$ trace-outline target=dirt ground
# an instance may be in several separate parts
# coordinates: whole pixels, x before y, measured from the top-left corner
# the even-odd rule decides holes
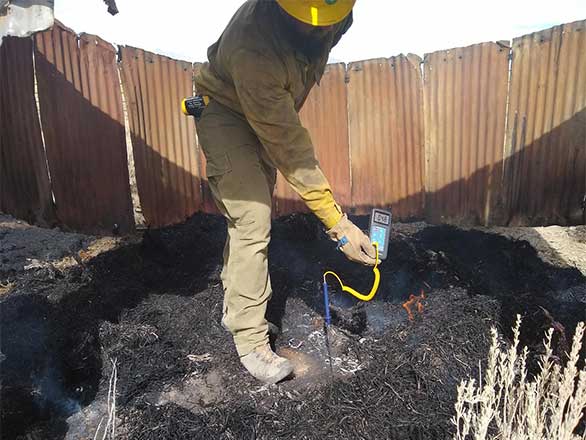
[[[277,386],[264,386],[244,374],[228,334],[221,326],[222,290],[219,276],[225,224],[219,216],[198,214],[184,224],[127,238],[98,238],[33,227],[0,215],[0,394],[2,439],[87,439],[102,438],[113,400],[108,398],[109,384],[116,378],[115,430],[117,439],[450,439],[456,385],[465,378],[476,375],[489,346],[489,327],[497,326],[506,338],[517,312],[523,315],[522,340],[531,347],[532,361],[539,352],[542,333],[556,322],[555,353],[562,359],[577,322],[586,319],[586,227],[510,228],[462,228],[421,224],[394,224],[389,257],[381,266],[381,288],[372,303],[359,303],[331,284],[333,325],[330,329],[333,377],[329,368],[322,321],[324,313],[320,283],[324,270],[333,269],[351,286],[366,292],[372,282],[371,270],[347,262],[311,217],[296,214],[274,222],[269,259],[274,293],[267,317],[281,329],[272,339],[278,352],[294,361],[296,377]],[[422,295],[421,311],[414,307],[411,321],[403,304],[411,294]],[[368,218],[355,219],[365,229]]]

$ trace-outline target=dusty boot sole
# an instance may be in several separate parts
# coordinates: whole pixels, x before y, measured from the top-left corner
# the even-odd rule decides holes
[[[278,357],[269,347],[271,358],[259,359],[259,356],[254,352],[241,358],[241,363],[251,375],[261,382],[268,384],[275,384],[290,376],[293,372],[293,364],[285,358]]]
[[[261,375],[256,375],[251,371],[244,365],[247,370],[249,374],[259,381],[266,384],[276,384],[280,382],[290,376],[293,372],[293,365],[288,361],[282,365],[278,372],[271,376]]]
[[[283,365],[280,372],[274,376],[263,381],[264,382],[270,384],[275,384],[282,381],[283,380],[290,376],[293,372],[293,365],[288,360],[286,364],[285,362]]]

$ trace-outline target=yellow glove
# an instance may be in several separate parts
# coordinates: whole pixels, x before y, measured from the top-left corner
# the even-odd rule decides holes
[[[338,247],[345,255],[349,260],[373,267],[376,262],[376,251],[368,236],[364,234],[361,230],[348,219],[345,213],[338,223],[333,227],[327,233],[331,239],[338,242]]]

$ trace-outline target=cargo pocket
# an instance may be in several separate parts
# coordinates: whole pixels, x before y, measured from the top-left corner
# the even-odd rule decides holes
[[[230,160],[227,154],[221,154],[216,156],[212,156],[206,159],[206,174],[208,178],[214,178],[216,179],[232,171]]]
[[[209,189],[220,212],[228,217],[228,213],[222,195],[225,191],[226,182],[225,178],[232,170],[230,161],[226,153],[212,156],[206,156],[206,174]]]

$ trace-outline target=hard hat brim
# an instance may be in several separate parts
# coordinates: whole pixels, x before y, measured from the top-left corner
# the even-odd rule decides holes
[[[290,15],[300,21],[313,26],[329,26],[334,25],[342,21],[349,15],[353,8],[356,0],[338,0],[336,4],[332,5],[325,4],[325,1],[281,0],[277,0],[277,3]]]

